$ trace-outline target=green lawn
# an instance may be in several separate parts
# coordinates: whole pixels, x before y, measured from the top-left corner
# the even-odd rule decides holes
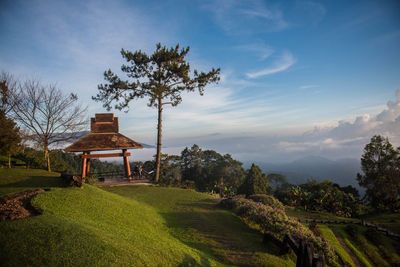
[[[41,188],[46,188],[63,187],[64,185],[61,179],[59,179],[60,174],[53,172],[48,172],[44,170],[36,169],[30,169],[14,168],[10,169],[6,168],[0,168],[0,196],[2,196],[13,193],[32,189]]]
[[[0,222],[0,261],[3,266],[225,266],[230,265],[279,266],[294,266],[293,255],[285,256],[277,256],[277,248],[270,244],[266,246],[261,243],[262,235],[250,229],[237,217],[228,211],[216,208],[214,199],[210,196],[189,190],[139,186],[100,188],[88,185],[78,188],[65,188],[57,174],[38,170],[0,169],[0,195],[35,188],[47,188],[51,190],[36,196],[32,201],[34,206],[44,211],[42,215],[15,221]]]
[[[215,256],[227,265],[247,265],[252,264],[258,266],[288,266],[295,265],[293,255],[281,257],[277,256],[279,249],[272,244],[262,245],[262,235],[257,231],[251,229],[230,211],[219,209],[215,206],[217,200],[207,194],[199,193],[194,191],[174,188],[135,186],[126,186],[124,187],[107,187],[103,189],[154,207],[165,220],[167,224],[169,231],[174,237],[191,247],[208,253]]]

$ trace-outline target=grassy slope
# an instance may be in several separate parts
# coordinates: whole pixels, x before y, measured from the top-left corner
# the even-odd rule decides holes
[[[229,211],[219,209],[215,207],[216,201],[210,196],[189,190],[178,189],[174,188],[150,187],[113,187],[103,188],[106,190],[147,204],[157,209],[166,221],[171,234],[182,242],[192,247],[216,256],[226,264],[231,265],[238,265],[255,264],[258,266],[291,266],[295,265],[293,257],[287,256],[277,256],[278,249],[274,245],[270,244],[266,246],[262,244],[262,235],[257,231],[249,229],[247,225]]]
[[[0,168],[0,196],[31,189],[39,188],[43,188],[60,187],[64,185],[60,179],[54,179],[60,175],[54,172],[48,172],[44,170],[34,169],[23,169],[15,168],[11,169],[5,168]]]
[[[330,243],[338,255],[342,260],[342,261],[346,263],[350,266],[355,266],[355,265],[349,254],[342,246],[337,239],[335,235],[330,228],[326,225],[318,225],[319,230],[320,228],[321,233]]]
[[[3,266],[141,266],[220,266],[246,262],[259,265],[282,266],[295,265],[291,258],[275,256],[277,248],[262,246],[260,234],[251,230],[235,216],[227,211],[215,209],[213,198],[206,195],[187,190],[172,189],[153,187],[121,187],[108,189],[125,196],[120,196],[86,184],[82,189],[63,187],[57,174],[49,174],[40,170],[0,169],[0,195],[35,188],[50,188],[51,190],[37,196],[33,201],[34,206],[45,211],[42,215],[21,220],[5,222],[0,222],[0,261]]]
[[[59,177],[39,176],[40,172],[32,171],[33,176],[25,172],[25,180],[21,171],[13,170],[19,174],[17,189],[23,190],[37,186],[32,181],[37,178],[42,181],[50,181],[45,187],[52,187],[50,191],[37,196],[33,202],[34,206],[38,207],[44,211],[42,215],[26,219],[0,223],[0,262],[5,266],[24,266],[28,265],[41,266],[67,265],[72,266],[154,266],[160,264],[164,266],[175,266],[181,263],[196,262],[203,265],[219,265],[213,257],[184,244],[170,234],[164,219],[154,208],[137,201],[106,192],[98,188],[86,185],[82,189],[54,187],[59,179]],[[0,174],[2,184],[0,190],[2,194],[10,192],[5,185],[5,179],[12,183],[11,174],[7,175]],[[25,186],[22,181],[28,182]],[[15,183],[11,184],[15,189]]]

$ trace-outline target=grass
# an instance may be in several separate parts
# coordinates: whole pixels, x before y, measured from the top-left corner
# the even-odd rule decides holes
[[[368,259],[365,254],[361,251],[360,250],[355,243],[354,239],[345,231],[343,226],[335,226],[335,230],[341,237],[344,241],[345,243],[352,251],[358,259],[364,266],[371,267],[373,266]]]
[[[343,262],[347,263],[350,266],[355,266],[355,265],[351,257],[347,251],[345,250],[337,239],[335,235],[330,228],[326,225],[318,225],[319,230],[320,230],[322,235],[327,239],[336,252]]]
[[[262,235],[257,231],[251,229],[235,215],[229,211],[216,208],[215,204],[216,200],[212,197],[208,195],[188,190],[174,188],[152,187],[137,187],[128,186],[124,187],[110,187],[103,189],[141,202],[156,208],[166,221],[170,232],[177,239],[193,248],[201,250],[213,255],[225,264],[230,265],[282,266],[295,266],[293,255],[278,256],[279,249],[272,244],[267,245],[262,244]]]
[[[14,221],[0,222],[0,261],[3,266],[222,266],[243,264],[262,266],[294,266],[295,264],[290,256],[277,256],[277,247],[262,245],[262,234],[248,228],[239,218],[227,211],[216,208],[214,199],[210,196],[189,190],[154,187],[113,187],[102,189],[85,184],[82,188],[64,188],[57,174],[38,170],[0,169],[0,191],[1,195],[33,188],[50,188],[51,190],[36,196],[32,201],[33,205],[43,211],[42,215]]]
[[[0,168],[0,196],[8,195],[9,194],[37,188],[46,188],[63,187],[64,183],[59,179],[60,174],[53,172],[48,172],[44,170],[37,169],[7,168]]]

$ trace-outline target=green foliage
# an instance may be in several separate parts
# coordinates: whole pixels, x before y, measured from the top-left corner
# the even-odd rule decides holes
[[[14,121],[6,116],[4,111],[0,109],[0,154],[2,154],[6,155],[10,158],[12,155],[16,155],[18,151],[18,146],[21,141],[19,130]]]
[[[357,179],[360,185],[361,186],[366,188],[366,195],[372,206],[379,210],[400,211],[400,147],[396,151],[387,138],[385,138],[379,135],[376,135],[371,138],[371,142],[365,146],[361,162],[363,174],[358,174]]]
[[[198,190],[209,192],[215,190],[219,193],[223,192],[226,187],[235,192],[242,182],[244,175],[244,171],[242,167],[242,163],[236,160],[232,159],[231,155],[228,154],[222,155],[212,150],[203,150],[196,145],[194,145],[190,148],[185,148],[181,153],[182,180],[190,180],[194,181]]]
[[[287,233],[296,239],[304,239],[308,242],[311,242],[318,251],[324,254],[327,260],[330,265],[337,266],[337,258],[333,249],[329,243],[329,241],[323,237],[315,236],[310,229],[293,218],[287,216],[284,210],[266,205],[242,198],[233,199],[234,203],[234,211],[240,216],[244,218],[248,221],[255,224],[263,232],[267,232],[282,240]]]
[[[266,175],[262,173],[261,169],[256,165],[253,163],[251,167],[247,172],[246,177],[243,183],[238,190],[239,195],[240,194],[244,194],[247,196],[257,194],[265,194],[268,192],[269,188],[268,183],[267,185]]]
[[[360,200],[358,198],[358,191],[350,186],[343,188],[336,184],[331,183],[327,180],[320,182],[313,180],[311,180],[306,183],[298,186],[293,186],[283,200],[288,204],[292,206],[302,207],[305,210],[322,211],[326,211],[342,217],[353,217],[359,215],[362,207]],[[356,196],[352,194],[356,192]]]
[[[259,202],[264,204],[265,205],[270,206],[274,208],[285,210],[285,208],[283,204],[278,200],[272,196],[271,195],[261,194],[257,194],[253,195],[250,195],[248,198],[256,202]]]

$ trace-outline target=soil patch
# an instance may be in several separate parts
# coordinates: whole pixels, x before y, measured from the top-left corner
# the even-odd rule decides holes
[[[32,216],[40,215],[41,213],[40,211],[34,208],[31,204],[31,199],[38,194],[46,191],[42,189],[35,189],[14,194],[1,198],[0,199],[0,221],[4,221],[20,219]]]

